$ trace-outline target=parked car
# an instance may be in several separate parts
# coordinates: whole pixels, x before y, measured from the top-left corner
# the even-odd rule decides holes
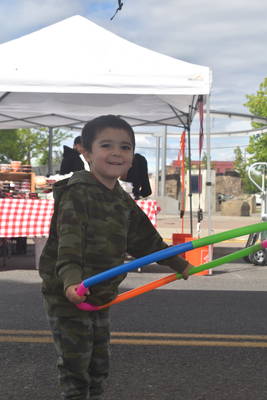
[[[254,264],[254,265],[265,266],[267,262],[267,253],[266,249],[261,249],[254,253],[244,257],[244,259],[246,262]],[[249,235],[247,242],[245,247],[249,247],[255,244],[260,240],[261,240],[265,239],[266,235],[267,234],[263,232],[261,233],[257,232]]]

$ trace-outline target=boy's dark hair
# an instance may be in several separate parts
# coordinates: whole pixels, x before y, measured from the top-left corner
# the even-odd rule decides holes
[[[133,151],[135,147],[135,139],[134,132],[131,126],[123,119],[118,116],[112,115],[103,115],[92,120],[86,123],[82,130],[81,139],[82,137],[82,144],[84,148],[88,151],[92,151],[92,144],[96,137],[98,133],[107,128],[123,129],[128,132],[131,141],[133,146]]]
[[[74,145],[81,144],[81,136],[77,136],[74,140]]]

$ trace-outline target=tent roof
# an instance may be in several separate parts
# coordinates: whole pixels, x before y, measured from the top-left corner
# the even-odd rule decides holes
[[[211,81],[211,72],[209,68],[185,62],[147,49],[130,42],[104,29],[81,16],[74,16],[60,22],[19,38],[0,45],[0,129],[39,126],[57,126],[76,125],[101,114],[113,113],[122,116],[134,125],[148,124],[183,125],[188,123],[188,116],[191,115],[199,95],[206,95],[210,93]]]

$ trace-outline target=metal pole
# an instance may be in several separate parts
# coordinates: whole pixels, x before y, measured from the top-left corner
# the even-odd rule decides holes
[[[156,136],[156,163],[155,180],[155,196],[159,197],[159,174],[160,156],[160,136]]]
[[[191,143],[190,130],[190,126],[188,123],[187,133],[188,131],[188,178],[189,182],[188,183],[188,188],[189,194],[188,192],[189,202],[190,221],[190,232],[193,237],[193,224],[192,205],[192,190],[191,179],[192,175],[191,170]]]
[[[165,196],[165,191],[166,173],[166,161],[167,143],[167,126],[165,126],[162,137],[162,146],[161,169],[161,195],[162,197]]]
[[[49,127],[49,133],[48,142],[49,146],[48,153],[48,175],[52,175],[52,152],[53,148],[52,144],[53,140],[53,128],[51,127]]]
[[[212,224],[212,203],[211,199],[212,193],[211,170],[211,157],[210,128],[210,95],[207,95],[206,100],[206,141],[207,163],[207,168],[206,187],[207,199],[208,221],[208,235],[211,235],[213,231]],[[213,252],[212,247],[210,244],[208,247],[208,260],[211,261],[213,257]],[[211,270],[209,272],[211,275]]]
[[[208,235],[211,235],[213,230],[212,229],[212,203],[211,199],[212,193],[211,170],[211,153],[210,132],[210,95],[207,95],[206,104],[206,141],[207,163],[207,178],[206,185],[207,199],[208,221]]]

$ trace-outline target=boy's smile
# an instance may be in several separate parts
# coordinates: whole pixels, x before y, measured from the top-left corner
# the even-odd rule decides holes
[[[122,129],[112,128],[106,128],[98,133],[93,143],[92,144],[92,151],[87,153],[87,159],[90,165],[90,169],[94,176],[102,183],[109,188],[113,189],[116,182],[119,177],[126,174],[128,170],[132,165],[133,157],[133,145],[130,139],[128,132]]]

